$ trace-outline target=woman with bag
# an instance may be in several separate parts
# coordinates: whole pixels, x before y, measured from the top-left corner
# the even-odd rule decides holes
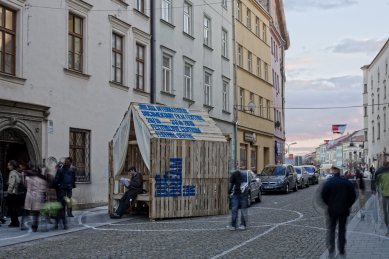
[[[11,224],[10,222],[9,227],[19,227],[20,225],[18,217],[20,205],[19,188],[19,184],[21,184],[21,177],[18,171],[17,172],[18,164],[15,160],[10,160],[8,163],[8,169],[10,170],[8,182],[7,199],[8,212],[11,219]]]

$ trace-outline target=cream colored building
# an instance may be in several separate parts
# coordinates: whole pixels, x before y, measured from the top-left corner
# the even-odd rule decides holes
[[[274,124],[273,101],[273,92],[271,68],[270,31],[270,14],[256,1],[246,0],[244,1],[236,1],[235,19],[236,45],[235,52],[236,50],[236,99],[238,123],[237,142],[237,158],[241,169],[250,169],[254,171],[259,171],[266,165],[274,162]]]

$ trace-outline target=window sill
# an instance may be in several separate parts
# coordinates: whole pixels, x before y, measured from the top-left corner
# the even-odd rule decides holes
[[[208,112],[214,109],[214,106],[209,105],[207,104],[203,104],[203,107],[209,110],[208,111]]]
[[[26,80],[28,80],[23,78],[22,78],[7,74],[3,73],[0,72],[0,80],[10,82],[15,84],[24,85]]]
[[[121,0],[110,0],[113,2],[125,8],[126,8],[130,5],[125,2]]]
[[[191,99],[184,97],[183,96],[183,100],[186,102],[187,102],[191,104],[195,103],[195,101]]]
[[[144,13],[135,8],[133,8],[134,13],[135,13],[145,18],[146,19],[150,19],[150,17]]]
[[[231,112],[230,112],[226,110],[222,110],[222,113],[226,114],[231,115]]]
[[[65,68],[63,69],[65,73],[65,74],[79,78],[87,80],[91,77],[91,75],[85,74],[84,73],[73,70],[71,69]]]
[[[212,50],[214,49],[209,46],[203,43],[203,46],[207,49],[211,51],[214,51]]]
[[[110,86],[121,90],[128,91],[129,89],[130,88],[126,86],[117,82],[111,81],[109,81]]]
[[[174,25],[171,23],[163,19],[160,19],[161,22],[166,25],[172,28],[173,29],[175,29],[175,25]]]
[[[143,90],[135,88],[133,88],[133,92],[135,92],[137,94],[147,97],[151,94]]]
[[[230,62],[230,59],[229,58],[224,56],[225,55],[221,55],[223,59],[229,62]]]
[[[194,39],[196,38],[191,35],[183,31],[183,34],[187,37],[192,40],[196,40]]]
[[[161,90],[160,93],[167,96],[172,97],[174,98],[176,95],[172,93]]]

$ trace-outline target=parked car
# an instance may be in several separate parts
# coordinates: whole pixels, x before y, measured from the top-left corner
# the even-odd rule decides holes
[[[285,193],[289,193],[289,190],[292,189],[297,192],[298,188],[297,174],[292,165],[288,164],[280,164],[278,165],[268,165],[264,167],[259,176],[262,182],[262,188],[263,192],[280,191]]]
[[[319,182],[319,172],[315,166],[311,165],[302,165],[303,168],[307,171],[309,176],[309,180],[310,184],[318,184]]]
[[[256,202],[261,202],[262,200],[262,184],[261,180],[253,171],[249,170],[239,170],[240,172],[241,182],[241,186],[240,186],[242,193],[247,191],[248,195],[248,206],[250,207],[252,203],[253,202],[258,201]],[[232,172],[230,172],[231,176]]]
[[[299,166],[294,166],[295,172],[296,170],[297,176],[298,184],[301,189],[305,187],[309,187],[309,179],[308,172],[303,168],[305,167]]]

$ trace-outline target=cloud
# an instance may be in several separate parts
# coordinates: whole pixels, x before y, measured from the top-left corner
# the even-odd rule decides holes
[[[314,9],[312,8],[321,9],[334,9],[338,8],[347,7],[358,3],[358,1],[356,0],[324,0],[326,1],[320,0],[288,0],[284,2],[286,10],[290,10],[301,11],[305,11],[308,9]]]
[[[297,142],[298,144],[293,147],[300,151],[305,150],[313,150],[326,139],[336,138],[331,131],[331,125],[339,123],[347,124],[346,132],[350,132],[363,128],[363,122],[362,107],[329,109],[331,107],[358,106],[362,106],[363,102],[362,95],[362,87],[363,81],[362,76],[341,76],[343,77],[326,78],[322,78],[311,80],[288,80],[286,83],[286,134],[287,142]],[[324,108],[322,109],[311,109],[313,108]]]
[[[365,40],[349,39],[343,39],[342,41],[335,45],[327,48],[325,49],[331,51],[334,53],[348,54],[355,53],[376,53],[380,50],[387,40],[388,39],[369,39]]]

